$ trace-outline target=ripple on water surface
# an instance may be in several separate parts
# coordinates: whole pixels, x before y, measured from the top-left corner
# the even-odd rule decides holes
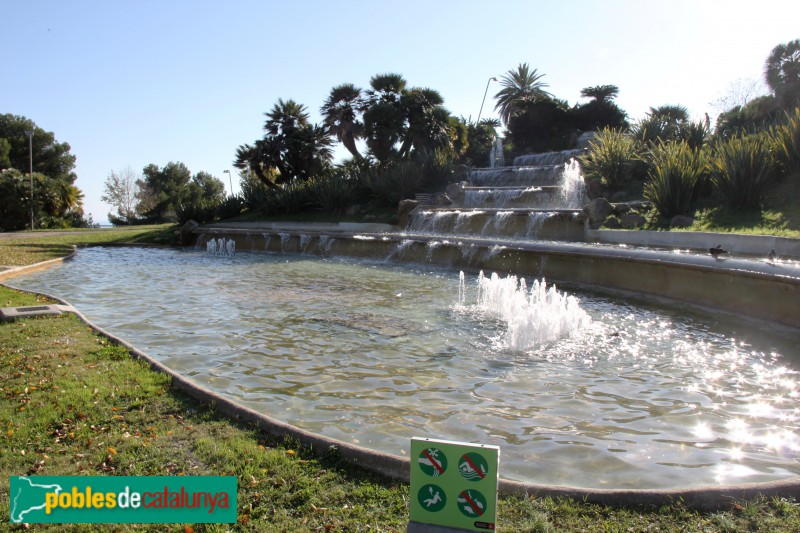
[[[514,321],[481,299],[477,273],[467,274],[461,288],[458,271],[272,254],[239,254],[232,258],[210,257],[203,252],[150,249],[89,248],[62,266],[14,279],[16,285],[64,297],[102,327],[122,337],[170,367],[256,410],[327,436],[397,454],[406,453],[410,437],[417,435],[494,444],[502,447],[501,475],[539,483],[611,488],[660,488],[779,479],[799,474],[797,331],[753,329],[742,322],[606,298],[588,292],[571,293],[587,318],[543,345],[515,345]],[[529,280],[524,292],[511,316],[534,313]]]

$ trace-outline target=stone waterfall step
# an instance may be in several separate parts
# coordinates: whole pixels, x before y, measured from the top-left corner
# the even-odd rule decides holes
[[[583,240],[584,228],[584,218],[581,210],[571,209],[491,208],[480,209],[426,208],[418,208],[411,212],[408,230],[415,233],[448,236],[467,236],[492,237],[515,239],[557,240],[578,241]]]
[[[546,186],[530,186],[482,187],[466,186],[459,189],[455,198],[451,198],[454,207],[484,208],[555,208],[564,203],[562,186],[554,185]]]
[[[557,186],[564,170],[564,163],[544,166],[508,167],[475,169],[470,172],[468,181],[474,186],[500,187],[505,186]]]

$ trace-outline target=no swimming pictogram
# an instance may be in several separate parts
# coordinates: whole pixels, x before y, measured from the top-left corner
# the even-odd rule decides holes
[[[487,460],[481,455],[477,453],[471,452],[462,455],[459,461],[458,469],[461,475],[466,479],[472,481],[479,481],[485,478],[489,471]]]

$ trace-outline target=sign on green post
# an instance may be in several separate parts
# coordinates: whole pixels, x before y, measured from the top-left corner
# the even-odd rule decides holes
[[[492,531],[496,529],[499,447],[414,437],[411,442],[410,505],[410,522],[442,526],[469,531]]]

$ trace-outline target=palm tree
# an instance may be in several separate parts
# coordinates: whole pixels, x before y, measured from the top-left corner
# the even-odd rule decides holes
[[[450,145],[450,114],[443,106],[444,100],[440,93],[432,89],[426,88],[415,88],[403,93],[401,103],[406,119],[407,126],[403,134],[403,143],[400,149],[400,157],[407,158],[410,154],[412,147],[417,150],[441,148]]]
[[[619,95],[619,88],[614,85],[598,85],[600,86],[587,87],[581,90],[581,96],[585,98],[591,98],[599,102],[611,102]]]
[[[256,140],[254,145],[246,144],[241,145],[237,148],[236,155],[233,165],[236,169],[254,172],[260,181],[269,188],[274,189],[279,189],[275,182],[266,175],[269,171],[270,167],[264,165],[264,159],[262,155],[264,140]]]
[[[332,89],[330,94],[321,109],[323,124],[329,134],[333,136],[344,145],[347,150],[357,159],[362,158],[356,147],[356,140],[363,137],[364,125],[358,119],[362,98],[361,89],[352,84],[342,84]]]
[[[279,99],[270,112],[265,113],[267,120],[264,126],[266,133],[273,136],[288,135],[309,125],[309,115],[307,112],[306,107],[290,99],[286,101]]]
[[[400,74],[383,74],[372,77],[365,101],[363,114],[364,130],[364,136],[371,154],[383,164],[398,155],[395,145],[405,137],[406,119],[401,100],[406,89],[406,81]]]
[[[689,116],[687,108],[679,105],[663,105],[658,107],[651,107],[648,114],[651,118],[658,119],[671,123],[681,123],[688,122]]]
[[[507,126],[511,118],[519,109],[522,104],[535,102],[539,100],[552,97],[550,93],[542,90],[549,85],[540,81],[544,74],[539,74],[536,69],[531,70],[526,62],[518,66],[516,70],[510,70],[502,76],[500,82],[503,87],[495,96],[497,103],[494,108],[498,111],[503,124]]]
[[[800,39],[796,39],[785,44],[780,44],[773,49],[765,64],[764,76],[767,84],[780,104],[786,108],[800,103]]]

